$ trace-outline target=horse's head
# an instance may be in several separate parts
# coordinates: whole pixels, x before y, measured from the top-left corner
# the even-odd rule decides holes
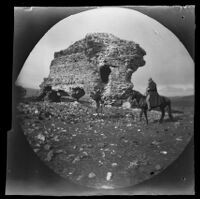
[[[51,85],[48,85],[43,88],[43,92],[46,93],[52,91],[52,89]]]
[[[142,95],[139,91],[133,90],[132,93],[132,97],[131,95],[132,99],[133,100],[137,100],[137,101],[141,99],[142,97],[146,97]]]
[[[133,98],[131,99],[136,99],[138,95],[138,91],[133,90],[132,93],[131,97]]]
[[[130,89],[132,90],[126,91],[120,96],[120,99],[132,99],[132,100],[137,98],[137,97],[141,95],[140,92],[139,92],[135,90],[134,90]]]

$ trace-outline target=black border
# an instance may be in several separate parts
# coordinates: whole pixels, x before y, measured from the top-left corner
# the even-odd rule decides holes
[[[7,81],[12,82],[12,80],[16,77],[20,70],[23,65],[23,64],[31,50],[43,34],[44,33],[39,33],[35,38],[31,40],[30,36],[29,38],[29,45],[28,43],[29,48],[24,51],[26,52],[21,54],[22,58],[23,57],[19,64],[14,63],[13,62],[11,58],[13,53],[13,43],[12,39],[14,36],[14,16],[13,18],[14,9],[13,11],[14,6],[26,6],[26,7],[35,5],[38,6],[42,7],[49,6],[55,6],[55,2],[54,4],[49,3],[43,3],[46,1],[36,1],[32,2],[28,1],[24,2],[18,2],[14,1],[14,2],[11,6],[11,3],[8,7],[8,13],[6,17],[6,18],[9,22],[9,24],[5,24],[7,28],[9,25],[8,31],[6,34],[7,37],[8,35],[9,49],[10,50],[6,50],[6,54],[9,55],[6,61],[8,71],[9,71],[8,75],[6,77]],[[12,91],[11,93],[12,87],[12,83],[8,85],[6,85],[6,89],[8,93],[6,100],[8,104],[6,108],[6,111],[8,114],[8,118],[6,113],[4,117],[5,124],[3,121],[4,126],[3,131],[6,132],[11,129],[11,125],[12,115],[8,113],[13,113],[12,112],[12,107],[10,106],[12,103]],[[198,172],[198,167],[196,166],[197,160],[197,156],[198,152],[197,148],[198,146],[197,142],[198,138],[198,133],[195,133],[194,140],[195,144],[195,169],[196,167],[195,172],[199,177]],[[171,4],[174,5],[195,5],[195,11],[198,8],[194,1],[191,1],[187,3],[183,3]],[[196,124],[197,120],[198,105],[199,104],[195,103],[195,132],[196,132],[197,128]],[[13,73],[12,68],[13,63],[14,64],[15,65],[17,72],[15,73],[13,78],[11,74]],[[196,84],[195,85],[195,102],[198,101],[196,93],[198,93],[197,87]],[[60,1],[59,4],[57,1],[56,6],[66,5],[66,0],[65,2]],[[4,147],[3,150],[6,148],[5,144],[7,141],[6,135],[2,145],[0,146]],[[198,80],[197,75],[197,67],[195,67],[195,83]],[[43,29],[43,32],[47,32],[45,31],[48,30],[51,25],[50,25]],[[138,5],[141,5],[141,1],[135,1],[134,2],[135,6],[138,2]],[[117,4],[120,5],[131,5],[130,3],[126,4],[125,0],[123,4]],[[196,16],[196,25],[198,21],[197,12],[197,11],[195,12]],[[196,185],[197,185],[196,180],[198,179],[195,179],[195,192],[197,193]],[[86,4],[88,5],[83,5],[84,7],[91,6],[91,4]],[[71,3],[69,7],[74,6],[78,6]],[[0,175],[5,177],[0,178],[4,180],[6,176],[7,175]],[[154,4],[157,5],[162,5],[163,1],[160,3]],[[198,37],[195,38],[195,43],[197,43],[198,39]],[[198,29],[196,26],[196,36],[197,34]],[[93,5],[98,4],[98,6],[101,5],[95,2]],[[195,47],[195,52],[197,52],[196,49],[197,44]],[[112,4],[103,4],[106,5],[114,5]],[[80,2],[79,6],[83,6]],[[147,4],[147,3],[144,5],[153,5],[151,4]],[[192,56],[194,59],[194,51]],[[195,64],[197,60],[195,57]],[[59,21],[57,18],[55,21]],[[185,41],[188,41],[187,37]],[[5,161],[6,159],[6,153],[5,155]],[[5,166],[6,164],[6,160],[4,165]],[[192,54],[191,51],[187,50],[191,53]],[[164,4],[167,5],[171,5],[169,4]]]

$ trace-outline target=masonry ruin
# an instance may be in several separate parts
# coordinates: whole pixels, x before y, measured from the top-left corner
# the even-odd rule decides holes
[[[66,92],[70,95],[70,89],[78,87],[84,89],[86,95],[90,95],[94,88],[99,86],[104,88],[102,95],[107,99],[115,98],[116,96],[120,97],[121,94],[133,88],[133,85],[131,79],[132,74],[140,67],[144,66],[145,62],[143,58],[146,54],[145,50],[141,48],[138,44],[132,41],[123,40],[111,34],[105,33],[89,33],[81,40],[77,41],[66,49],[55,53],[54,58],[51,63],[49,76],[44,80],[40,86],[41,90],[47,85],[51,85],[53,90],[62,90]]]

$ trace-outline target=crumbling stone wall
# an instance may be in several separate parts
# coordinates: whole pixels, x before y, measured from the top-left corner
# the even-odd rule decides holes
[[[105,98],[115,98],[116,94],[119,98],[123,92],[133,87],[131,80],[132,73],[133,73],[140,67],[146,65],[143,56],[147,54],[139,45],[132,41],[128,41],[118,38],[111,34],[103,33],[90,33],[92,34],[87,34],[85,38],[81,40],[76,42],[70,46],[66,49],[59,52],[55,52],[53,61],[51,63],[50,68],[50,72],[49,77],[44,79],[44,82],[40,86],[42,89],[45,85],[50,84],[54,90],[60,89],[65,91],[70,94],[70,87],[72,88],[79,87],[84,89],[86,95],[89,95],[91,91],[93,91],[96,86],[104,87],[103,94]]]

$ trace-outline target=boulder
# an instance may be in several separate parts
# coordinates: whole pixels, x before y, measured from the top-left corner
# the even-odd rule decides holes
[[[79,87],[74,87],[76,88],[72,88],[71,96],[77,100],[78,101],[81,97],[85,95],[85,93],[84,89]]]
[[[61,102],[61,97],[64,96],[69,96],[69,94],[63,90],[59,89],[60,90],[53,90],[51,86],[52,85],[46,85],[45,88],[44,86],[42,90],[41,88],[41,91],[39,95],[36,100],[40,101],[44,101],[45,99],[45,101],[56,102]]]

